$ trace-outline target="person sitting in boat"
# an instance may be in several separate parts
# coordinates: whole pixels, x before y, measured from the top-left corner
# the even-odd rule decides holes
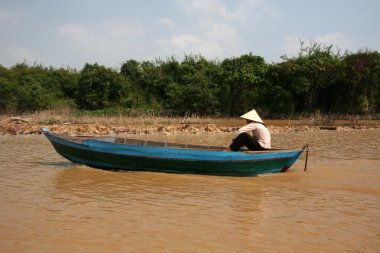
[[[271,136],[269,131],[265,124],[256,111],[253,109],[240,117],[247,120],[247,125],[244,126],[238,129],[236,134],[232,141],[228,148],[232,151],[236,151],[240,150],[240,148],[244,146],[253,151],[271,149]],[[248,134],[251,130],[253,135]]]

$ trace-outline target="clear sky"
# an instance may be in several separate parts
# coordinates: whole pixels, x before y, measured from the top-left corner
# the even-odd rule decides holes
[[[165,59],[172,56],[181,61],[185,54],[199,54],[211,60],[219,60],[248,53],[261,56],[269,63],[281,61],[281,55],[295,55],[300,49],[299,39],[308,44],[310,40],[327,45],[333,45],[338,48],[355,52],[361,49],[380,50],[380,0],[133,0],[0,0],[0,65],[7,67],[25,61],[29,64],[42,64],[46,66],[81,68],[87,63],[96,63],[117,69],[128,59],[144,60]]]

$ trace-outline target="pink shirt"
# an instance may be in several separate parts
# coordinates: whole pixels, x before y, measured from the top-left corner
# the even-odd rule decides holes
[[[236,134],[234,138],[234,139],[239,135],[242,133],[252,131],[254,139],[255,138],[256,138],[261,147],[264,148],[270,149],[271,147],[271,136],[268,129],[262,124],[260,123],[255,122],[251,122],[237,130]]]

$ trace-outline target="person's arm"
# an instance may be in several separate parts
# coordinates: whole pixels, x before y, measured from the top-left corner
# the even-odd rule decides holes
[[[233,140],[237,137],[242,133],[246,132],[253,131],[256,127],[254,123],[249,123],[251,124],[248,124],[238,129],[233,139]]]

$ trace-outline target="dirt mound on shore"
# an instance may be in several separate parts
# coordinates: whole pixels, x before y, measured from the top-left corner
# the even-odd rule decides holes
[[[40,134],[42,134],[42,128],[45,127],[54,132],[63,133],[70,135],[107,135],[130,134],[158,134],[169,135],[186,133],[187,134],[205,134],[228,133],[233,133],[239,128],[235,126],[221,126],[214,124],[194,124],[188,123],[166,124],[151,124],[147,125],[141,124],[120,125],[116,124],[98,123],[72,123],[68,122],[53,124],[56,122],[38,122],[29,119],[17,117],[11,117],[5,118],[3,117],[0,121],[0,135]],[[277,126],[269,125],[268,127],[271,133],[281,132],[304,131],[309,131],[332,130],[338,131],[345,130],[355,130],[372,129],[376,127],[358,126]]]

